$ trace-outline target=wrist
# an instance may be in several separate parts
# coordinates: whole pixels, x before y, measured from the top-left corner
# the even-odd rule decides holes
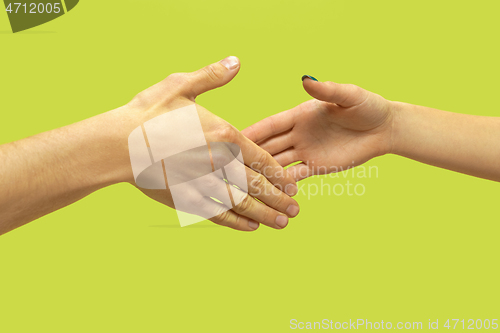
[[[372,158],[389,154],[393,154],[396,140],[395,137],[395,131],[396,117],[398,117],[399,107],[398,102],[394,102],[389,100],[383,99],[383,103],[379,103],[375,108],[381,115],[382,113],[384,119],[377,129],[377,143]]]
[[[130,134],[136,127],[141,125],[141,121],[137,118],[133,112],[125,106],[101,114],[91,119],[94,122],[96,146],[100,151],[96,153],[100,156],[99,163],[101,179],[101,183],[105,186],[123,182],[134,183],[133,174],[129,155],[128,142],[128,138]]]
[[[391,133],[391,146],[390,153],[397,155],[404,155],[405,138],[407,133],[407,129],[405,129],[406,123],[411,113],[411,109],[413,105],[406,103],[401,102],[391,101],[392,118]]]

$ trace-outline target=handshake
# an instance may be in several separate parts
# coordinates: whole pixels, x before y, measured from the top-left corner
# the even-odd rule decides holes
[[[375,157],[391,153],[443,168],[500,182],[500,153],[500,118],[459,114],[389,100],[354,85],[319,81],[309,75],[302,77],[304,90],[314,98],[289,110],[271,116],[241,131],[196,103],[195,97],[231,82],[241,68],[237,57],[229,57],[193,73],[172,74],[161,82],[140,93],[124,106],[77,123],[0,146],[0,179],[2,186],[0,193],[0,235],[77,201],[97,190],[116,183],[127,182],[136,186],[151,198],[180,211],[238,230],[254,231],[262,224],[275,229],[283,229],[299,212],[299,204],[292,198],[298,191],[297,182],[307,177],[335,172],[359,165]],[[181,225],[193,223],[181,219]]]
[[[298,191],[296,182],[313,175],[334,172],[359,164],[390,151],[392,144],[392,115],[391,104],[380,96],[351,85],[345,85],[329,82],[323,83],[310,76],[303,76],[304,89],[315,99],[261,121],[240,132],[230,124],[195,103],[195,97],[231,82],[241,68],[237,57],[229,57],[193,73],[173,74],[158,84],[137,95],[126,107],[145,123],[132,132],[129,143],[134,179],[129,181],[150,197],[179,211],[190,213],[234,229],[245,231],[254,231],[262,224],[275,229],[283,229],[299,212],[299,204],[292,198]],[[186,222],[186,215],[178,213],[182,225],[200,221]],[[140,173],[149,166],[148,173]],[[284,167],[300,162],[285,170]]]

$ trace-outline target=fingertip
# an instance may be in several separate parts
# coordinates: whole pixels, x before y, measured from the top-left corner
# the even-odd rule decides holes
[[[300,210],[300,206],[299,208],[298,204],[294,204],[292,205],[291,205],[287,208],[286,213],[289,217],[295,217],[299,214]]]
[[[322,82],[318,81],[317,79],[313,77],[308,75],[304,75],[302,78],[303,87],[308,94],[315,98],[318,90],[319,88],[320,90],[322,86]]]
[[[249,231],[254,231],[258,229],[260,225],[260,224],[254,221],[249,220],[251,221],[248,222],[248,226],[251,230]]]
[[[234,56],[229,56],[220,61],[221,64],[229,70],[231,71],[236,69],[240,67],[240,61],[238,57]]]
[[[288,225],[289,219],[287,216],[283,215],[279,215],[276,217],[275,224],[280,228],[278,229],[282,229],[284,228]]]
[[[308,79],[318,82],[318,81],[315,77],[308,75],[303,75],[302,78],[303,83],[305,80],[308,81],[305,79]]]

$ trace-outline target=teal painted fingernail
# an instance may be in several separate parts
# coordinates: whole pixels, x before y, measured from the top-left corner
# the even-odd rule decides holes
[[[302,75],[302,81],[303,81],[307,78],[311,79],[315,81],[319,81],[317,79],[312,76],[308,75],[304,75],[303,77]]]

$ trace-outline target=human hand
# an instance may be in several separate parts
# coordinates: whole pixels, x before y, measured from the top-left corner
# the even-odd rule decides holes
[[[207,143],[220,142],[237,145],[242,151],[248,187],[248,195],[244,194],[243,200],[231,210],[223,211],[227,209],[223,204],[214,201],[201,190],[191,190],[186,199],[192,207],[200,207],[204,210],[218,211],[223,212],[209,220],[238,230],[251,231],[257,229],[260,223],[278,229],[284,228],[288,222],[288,217],[296,216],[299,210],[297,202],[278,188],[294,196],[297,192],[297,188],[293,179],[270,155],[241,134],[236,128],[199,105],[195,104]],[[224,85],[231,81],[238,72],[240,67],[239,60],[235,57],[228,57],[222,61],[211,65],[193,73],[180,73],[171,75],[161,82],[137,95],[132,101],[121,110],[121,116],[131,120],[136,128],[147,121],[167,112],[194,104],[197,96],[207,91]],[[193,179],[194,166],[202,155],[195,153],[184,156],[184,167],[177,166],[178,178]],[[166,191],[139,189],[155,200],[174,208],[174,202],[168,185]],[[216,149],[212,148],[212,156],[214,161],[234,158],[229,149],[224,148],[224,145],[218,145]],[[131,173],[127,181],[135,185]]]
[[[272,155],[280,165],[284,167],[298,161],[303,162],[286,169],[297,181],[315,175],[337,172],[362,164],[370,159],[391,152],[393,114],[391,102],[378,95],[351,84],[340,84],[332,82],[318,82],[308,76],[303,76],[303,87],[314,99],[301,104],[294,108],[269,117],[245,129],[242,133]]]

